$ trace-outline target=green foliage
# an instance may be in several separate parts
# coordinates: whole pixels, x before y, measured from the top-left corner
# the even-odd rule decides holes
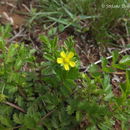
[[[100,15],[100,18],[95,20],[93,23],[93,33],[95,38],[99,44],[101,43],[105,44],[106,42],[107,44],[113,42],[111,41],[116,41],[116,39],[119,39],[120,35],[116,36],[115,35],[117,34],[114,34],[113,29],[117,26],[122,26],[122,29],[125,23],[126,22],[123,22],[123,19],[129,17],[129,16],[128,12],[129,8],[123,8],[123,4],[124,5],[126,6],[130,4],[129,3],[128,1],[120,0],[113,0],[115,1],[109,0],[105,0],[107,1],[100,1],[99,6],[97,6],[97,9]],[[125,35],[124,36],[125,38]]]
[[[129,92],[130,94],[130,78],[129,63],[130,59],[129,56],[123,56],[121,60],[119,60],[119,55],[117,51],[113,52],[113,59],[111,63],[105,58],[102,58],[102,63],[100,69],[97,65],[92,65],[87,74],[79,72],[79,61],[73,46],[74,46],[74,41],[70,38],[64,42],[63,46],[58,46],[58,39],[56,38],[50,40],[45,36],[40,36],[39,38],[42,43],[40,53],[41,51],[41,56],[40,60],[36,53],[36,50],[28,46],[23,43],[14,43],[8,44],[6,41],[7,38],[4,33],[8,33],[6,31],[2,31],[0,53],[0,77],[1,82],[0,87],[0,99],[1,103],[0,108],[0,129],[4,130],[8,129],[9,130],[15,129],[24,130],[42,130],[46,129],[51,130],[69,130],[77,128],[82,129],[98,129],[107,130],[111,129],[117,120],[121,121],[122,129],[127,129],[130,113],[129,111],[130,107]],[[74,57],[76,64],[76,66],[67,71],[61,66],[57,63],[57,59],[59,56],[61,51],[69,52],[71,51],[75,53]],[[117,71],[119,69],[126,72],[125,80],[121,83],[119,83],[119,87],[121,94],[120,96],[116,96],[113,92],[113,85],[111,82],[112,77],[112,73]],[[80,128],[83,123],[86,124]],[[99,68],[101,71],[99,73]],[[0,30],[2,30],[2,26]],[[84,122],[88,122],[87,124]]]
[[[49,35],[55,35],[56,33],[64,31],[67,28],[73,29],[74,34],[77,34],[77,32],[82,34],[88,32],[92,35],[88,36],[95,40],[97,44],[107,45],[111,43],[115,43],[117,39],[121,37],[126,38],[126,34],[128,37],[129,33],[129,12],[129,1],[127,0],[98,0],[39,0],[38,4],[39,6],[31,11],[30,14],[29,24],[33,25],[37,23],[43,25],[43,30],[47,30]],[[124,31],[120,35],[120,30],[121,32]]]
[[[34,9],[32,9],[31,14],[30,12],[31,17],[29,21],[29,23],[32,23],[32,21],[37,20],[44,18],[44,22],[43,19],[41,23],[45,23],[47,26],[47,23],[58,23],[58,30],[61,31],[62,31],[67,28],[71,26],[75,28],[77,31],[81,31],[83,29],[81,25],[80,26],[80,21],[83,20],[90,19],[98,17],[97,15],[89,13],[92,12],[90,11],[94,12],[92,7],[90,6],[94,5],[95,0],[89,1],[91,0],[85,1],[87,0],[70,0],[72,1],[67,0],[63,1],[65,0],[39,0],[39,2],[40,8],[38,10]],[[90,14],[89,16],[87,15]]]

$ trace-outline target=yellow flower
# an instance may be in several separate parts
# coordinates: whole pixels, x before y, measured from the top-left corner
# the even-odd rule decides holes
[[[3,95],[5,94],[0,94],[0,102],[2,102],[6,100],[7,96]]]
[[[24,74],[22,74],[22,77],[26,77],[26,75]]]
[[[66,71],[69,71],[70,69],[70,67],[75,67],[75,63],[76,62],[72,61],[72,59],[74,55],[74,53],[73,52],[65,53],[63,50],[60,54],[61,57],[57,58],[57,63],[62,65]]]
[[[13,45],[15,46],[13,47],[18,48],[19,46],[19,44],[17,43]]]

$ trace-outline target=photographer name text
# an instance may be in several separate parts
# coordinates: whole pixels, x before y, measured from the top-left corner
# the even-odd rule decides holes
[[[130,8],[130,4],[126,5],[125,4],[119,5],[106,4],[102,4],[101,7],[104,8],[108,8],[106,9],[112,8],[110,9],[115,8],[115,9],[120,8],[125,9],[126,8]]]

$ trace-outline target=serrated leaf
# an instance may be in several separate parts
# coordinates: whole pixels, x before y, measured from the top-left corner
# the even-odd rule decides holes
[[[16,113],[13,115],[13,119],[15,123],[20,124],[21,124],[21,121]]]
[[[12,125],[12,123],[10,119],[6,117],[2,116],[0,116],[0,123],[8,127],[11,127]]]
[[[27,115],[24,117],[24,124],[26,127],[31,129],[36,127],[36,123],[33,118]]]

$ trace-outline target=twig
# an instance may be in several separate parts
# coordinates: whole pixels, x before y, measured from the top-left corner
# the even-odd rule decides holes
[[[49,112],[43,117],[42,118],[41,120],[43,120],[52,114],[55,110]]]
[[[125,72],[112,72],[113,74],[120,75],[125,75],[127,73]]]
[[[6,102],[3,103],[7,105],[8,105],[24,113],[26,113],[25,110],[14,104],[10,102],[6,101]]]
[[[25,35],[22,35],[22,34],[24,30],[25,29],[21,29],[17,34],[10,39],[6,41],[9,43],[13,42],[16,38],[23,36]]]
[[[85,73],[88,72],[88,69],[90,68],[91,65],[87,66],[87,68],[81,68],[82,70],[84,70],[83,72]],[[130,51],[130,48],[123,49],[123,50],[118,53],[121,54],[128,51]],[[99,60],[95,62],[93,64],[97,65],[98,64],[102,62],[102,60]],[[113,57],[112,55],[108,57],[106,57],[107,60],[111,59]],[[85,69],[85,70],[84,69]]]
[[[32,11],[24,4],[21,5],[30,13]]]
[[[23,126],[17,126],[12,129],[14,130],[19,130],[17,129],[22,127]]]
[[[41,125],[43,120],[44,120],[54,112],[56,110],[51,110],[53,111],[48,112],[45,116],[41,118],[41,121],[37,124]]]
[[[3,12],[3,17],[9,22],[10,22],[11,25],[14,25],[14,21],[12,17],[11,17],[5,12]]]
[[[7,5],[11,7],[16,8],[16,6],[11,3],[7,2],[0,2],[0,4]]]

